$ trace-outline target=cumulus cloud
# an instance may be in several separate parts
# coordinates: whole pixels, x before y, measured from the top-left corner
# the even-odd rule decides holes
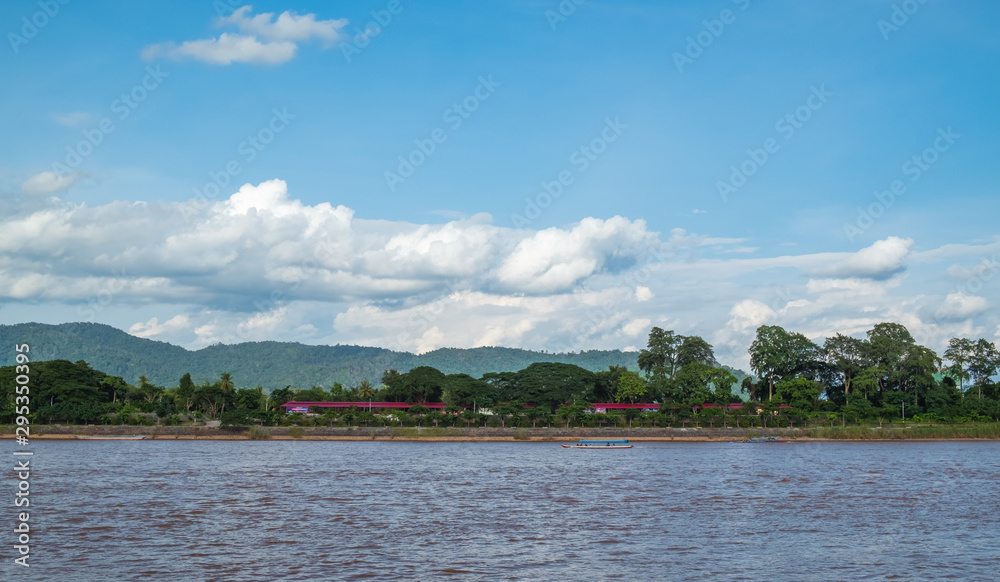
[[[262,43],[256,37],[224,33],[217,38],[182,42],[179,46],[174,43],[165,43],[146,47],[142,54],[144,59],[151,60],[161,57],[173,59],[191,58],[213,64],[228,65],[234,62],[241,62],[253,64],[279,64],[292,60],[298,46],[291,42],[278,42]]]
[[[163,334],[186,329],[190,326],[190,319],[185,315],[177,315],[162,323],[159,323],[158,318],[154,317],[143,323],[142,322],[133,324],[129,329],[129,333],[138,337],[148,338]]]
[[[984,312],[989,308],[989,303],[984,297],[966,295],[961,292],[949,293],[942,303],[938,305],[933,314],[933,318],[937,320],[964,320]]]
[[[913,244],[913,240],[891,236],[884,240],[877,241],[871,245],[832,264],[815,270],[815,274],[826,277],[839,278],[886,279],[901,272],[905,269],[907,256]]]
[[[132,333],[195,348],[211,344],[274,339],[313,343],[374,345],[409,351],[496,345],[560,351],[644,345],[650,325],[708,338],[723,362],[745,366],[746,351],[758,326],[773,323],[818,339],[836,333],[862,333],[880,320],[903,322],[920,341],[938,350],[952,336],[990,333],[1000,322],[991,310],[1000,289],[978,270],[980,286],[954,289],[946,273],[954,258],[929,254],[910,264],[909,255],[898,251],[893,262],[866,258],[870,251],[741,258],[727,252],[743,239],[720,239],[676,229],[663,238],[640,220],[587,218],[573,224],[536,231],[495,226],[487,213],[431,225],[363,219],[348,207],[334,203],[306,204],[290,195],[283,180],[244,185],[225,199],[178,202],[114,202],[92,206],[59,201],[30,201],[0,218],[0,301],[12,306],[31,303],[76,308],[81,320],[130,321]],[[873,276],[909,264],[906,274],[884,278]],[[985,249],[969,247],[968,257],[990,256]],[[824,276],[801,277],[824,268]],[[690,255],[695,248],[707,258]],[[893,238],[880,242],[892,248]]]
[[[183,42],[179,44],[172,42],[149,45],[142,50],[143,58],[149,60],[163,57],[173,59],[189,58],[219,65],[228,65],[236,62],[275,65],[289,61],[294,57],[299,43],[317,39],[327,48],[341,38],[340,30],[348,23],[345,19],[318,20],[315,14],[300,15],[286,10],[275,18],[274,13],[266,13],[250,16],[252,7],[248,5],[235,10],[230,16],[217,19],[216,25],[221,27],[230,26],[238,28],[243,34],[223,33],[218,37]]]
[[[657,238],[642,221],[586,219],[571,227],[534,233],[493,226],[487,214],[431,226],[358,220],[351,209],[326,203],[309,206],[289,197],[284,181],[275,180],[255,185],[245,185],[227,199],[209,203],[141,203],[115,202],[94,207],[62,203],[0,221],[6,235],[0,242],[0,265],[10,287],[17,281],[33,290],[48,283],[31,283],[30,277],[103,277],[112,272],[128,273],[128,281],[161,277],[171,281],[159,289],[158,296],[178,302],[243,303],[243,307],[276,291],[288,299],[325,301],[388,300],[443,288],[448,281],[461,281],[477,290],[500,289],[503,293],[566,292],[583,279],[604,272],[613,272],[634,263]],[[72,294],[76,285],[61,285],[63,292]]]
[[[655,234],[648,231],[643,220],[633,222],[621,217],[615,217],[608,220],[586,218],[570,230],[552,228],[537,232],[518,242],[513,251],[504,259],[497,272],[498,282],[508,290],[529,293],[550,293],[569,289],[579,281],[616,264],[627,266],[659,245]]]
[[[44,195],[58,193],[66,190],[82,178],[86,176],[85,172],[77,171],[66,174],[62,174],[52,171],[45,171],[30,177],[21,184],[21,192],[28,195]]]
[[[327,20],[317,20],[315,14],[300,15],[286,10],[273,21],[274,13],[264,13],[253,16],[248,16],[253,7],[248,5],[235,10],[230,16],[218,19],[218,25],[234,25],[244,32],[259,36],[271,41],[285,41],[302,42],[317,38],[329,45],[340,39],[340,30],[349,22],[345,19]]]
[[[730,311],[730,318],[727,323],[727,327],[739,332],[756,329],[767,322],[775,316],[775,311],[764,303],[756,300],[748,299],[735,304]]]

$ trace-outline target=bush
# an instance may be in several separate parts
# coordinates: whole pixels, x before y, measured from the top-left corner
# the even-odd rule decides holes
[[[271,438],[271,433],[264,429],[257,427],[251,427],[248,432],[248,440],[267,440]]]

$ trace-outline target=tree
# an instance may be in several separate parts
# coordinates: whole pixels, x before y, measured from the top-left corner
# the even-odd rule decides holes
[[[769,401],[773,396],[773,389],[776,376],[787,368],[788,355],[784,350],[790,336],[781,326],[762,326],[757,329],[756,336],[749,349],[750,361],[751,368],[762,378],[766,378],[769,386],[768,395]]]
[[[556,415],[567,420],[567,428],[571,428],[572,422],[584,414],[584,411],[591,407],[590,403],[575,403],[571,404],[566,404],[557,408]]]
[[[795,379],[783,380],[776,385],[776,393],[780,400],[788,404],[797,409],[804,410],[814,410],[819,396],[821,392],[821,387],[817,382],[802,378],[793,378]]]
[[[1000,364],[1000,354],[994,344],[985,339],[979,339],[974,345],[969,358],[969,371],[978,390],[978,398],[982,400],[982,388],[988,383],[990,378],[995,375]]]
[[[491,385],[485,380],[474,378],[467,374],[454,374],[446,376],[441,398],[443,402],[459,407],[474,406],[478,408],[483,407],[490,407],[500,400],[495,397],[496,393],[491,389]],[[509,400],[511,393],[505,393]]]
[[[653,327],[650,332],[646,349],[640,350],[638,357],[638,365],[650,380],[657,382],[672,378],[677,368],[678,356],[678,351],[683,341],[683,336],[677,335],[671,330],[665,331],[658,327]]]
[[[151,403],[161,398],[165,391],[164,387],[157,386],[151,383],[145,375],[141,375],[139,381],[138,392],[145,402]]]
[[[599,371],[595,373],[596,382],[593,397],[595,402],[611,402],[615,401],[619,379],[628,369],[624,366],[610,366],[607,370]]]
[[[245,411],[257,411],[263,409],[263,403],[266,399],[261,386],[254,389],[240,389],[235,392],[234,399],[235,409]]]
[[[223,372],[220,376],[219,386],[220,390],[224,393],[230,393],[234,390],[235,386],[232,380],[231,374],[228,372]]]
[[[420,366],[402,374],[392,370],[387,370],[382,380],[386,387],[384,394],[387,401],[402,401],[410,403],[440,402],[444,386],[448,383],[445,375],[434,367]]]
[[[710,366],[717,366],[718,364],[714,355],[713,348],[709,343],[699,336],[677,336],[682,338],[681,344],[677,351],[677,367],[680,368],[691,363],[698,362]]]
[[[803,373],[815,374],[819,367],[819,347],[801,334],[788,332],[779,326],[762,326],[758,328],[756,337],[749,349],[751,367],[762,378],[767,378],[769,389],[769,400],[773,397],[775,380],[790,378]]]
[[[532,428],[535,428],[538,420],[547,416],[548,416],[549,412],[541,407],[532,407],[524,410],[525,416],[530,420],[532,424]]]
[[[729,404],[733,399],[732,386],[736,381],[736,377],[728,370],[722,367],[715,367],[710,370],[707,379],[708,383],[714,387],[714,402],[721,405]]]
[[[622,402],[627,399],[630,402],[634,403],[636,398],[640,398],[646,395],[646,385],[636,372],[626,371],[619,375],[616,389],[615,402]]]
[[[848,400],[853,379],[863,368],[865,349],[864,341],[859,339],[837,333],[834,337],[826,339],[823,349],[823,354],[827,362],[831,365],[841,374],[845,395]]]
[[[286,387],[271,391],[270,398],[276,406],[280,406],[292,400],[292,394],[291,385],[286,386]]]
[[[686,336],[675,334],[672,330],[666,331],[658,327],[653,327],[650,332],[646,349],[641,350],[638,356],[638,365],[650,381],[658,384],[671,379],[683,366],[697,362],[710,366],[717,365],[712,346],[702,338],[698,336]]]
[[[946,373],[956,379],[958,383],[959,390],[964,393],[964,381],[970,379],[971,375],[968,368],[968,365],[972,357],[975,345],[971,340],[964,338],[950,338],[948,347],[944,353],[944,358],[952,362],[952,365],[946,369]]]
[[[520,394],[520,399],[528,403],[546,407],[551,410],[563,404],[579,400],[587,400],[593,392],[596,381],[595,374],[583,368],[571,364],[555,363],[533,363],[515,375],[515,384]]]
[[[623,411],[623,415],[628,422],[630,428],[632,429],[633,421],[641,415],[642,411],[638,409],[634,408],[628,408]]]
[[[692,405],[702,404],[712,400],[712,392],[709,385],[714,369],[700,362],[694,362],[680,369],[672,380],[676,388],[674,395],[677,401]]]
[[[760,397],[758,383],[754,382],[754,378],[751,376],[745,376],[741,384],[741,392],[747,394],[750,401],[759,401]]]
[[[368,380],[362,380],[358,387],[357,387],[355,391],[358,396],[363,400],[370,400],[375,397],[376,391]]]
[[[175,399],[176,403],[188,412],[195,403],[195,397],[196,387],[192,380],[190,373],[185,373],[180,379],[178,388],[176,392]]]

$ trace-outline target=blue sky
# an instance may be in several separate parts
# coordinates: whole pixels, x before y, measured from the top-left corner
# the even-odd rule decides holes
[[[743,365],[756,326],[776,323],[819,340],[836,332],[860,334],[881,320],[899,321],[935,350],[953,336],[998,338],[997,181],[1000,6],[988,1],[682,2],[523,1],[419,3],[406,0],[361,2],[74,2],[16,0],[0,5],[2,88],[0,199],[5,242],[0,243],[0,323],[96,321],[187,347],[263,339],[366,344],[420,352],[444,346],[504,345],[549,350],[641,347],[652,324],[706,337],[727,363]]]

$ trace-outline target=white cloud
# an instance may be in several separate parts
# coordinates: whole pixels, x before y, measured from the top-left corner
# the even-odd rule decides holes
[[[871,275],[908,259],[873,264],[856,258],[866,253],[819,253],[771,257],[739,257],[727,252],[741,239],[720,239],[675,229],[665,240],[640,220],[587,218],[574,224],[537,231],[496,226],[486,213],[437,224],[366,220],[345,206],[328,203],[308,205],[290,196],[283,180],[244,185],[228,198],[197,202],[114,202],[93,206],[37,199],[0,217],[0,301],[10,306],[47,304],[78,312],[81,319],[122,322],[136,334],[190,347],[271,339],[320,343],[350,343],[420,351],[446,346],[499,345],[549,350],[611,348],[642,345],[651,325],[708,338],[722,362],[745,366],[746,352],[758,325],[775,324],[817,339],[837,333],[862,333],[880,321],[904,322],[918,340],[938,350],[954,334],[989,333],[1000,323],[990,306],[1000,301],[1000,286],[980,275],[981,287],[956,290],[946,272],[954,259],[929,253],[903,273],[886,278],[867,276],[806,278],[802,275],[831,266]],[[982,248],[968,247],[966,256],[984,256]],[[933,317],[939,306],[946,317]]]
[[[633,320],[622,327],[622,331],[624,335],[629,337],[640,336],[644,338],[647,336],[652,326],[652,321],[648,318],[639,318]]]
[[[187,330],[190,326],[190,321],[188,317],[184,315],[177,315],[160,324],[157,317],[152,318],[146,322],[139,322],[132,325],[129,329],[129,333],[138,337],[148,338],[167,333],[176,332],[182,330]]]
[[[913,244],[913,240],[891,236],[884,240],[877,241],[871,245],[832,264],[817,269],[815,273],[823,276],[837,278],[858,278],[885,279],[900,272],[905,268],[907,256]]]
[[[733,306],[730,312],[730,319],[727,323],[727,327],[739,332],[750,330],[755,330],[760,326],[772,319],[776,314],[772,308],[757,300],[748,299],[740,302]]]
[[[224,33],[215,38],[186,41],[181,43],[169,42],[150,45],[143,49],[142,56],[147,60],[163,57],[173,59],[191,58],[213,64],[228,65],[236,62],[263,65],[274,65],[286,62],[293,58],[298,47],[297,43],[319,38],[326,48],[340,39],[340,29],[347,24],[347,20],[317,20],[315,14],[300,15],[286,10],[275,19],[273,13],[266,13],[250,16],[251,6],[247,5],[236,10],[230,16],[217,19],[216,24],[220,26],[234,26],[246,34]]]
[[[655,235],[646,230],[645,222],[641,220],[633,222],[621,217],[614,217],[607,220],[591,218],[584,219],[570,231],[552,228],[537,232],[518,242],[513,251],[504,259],[497,272],[497,279],[508,290],[530,293],[549,293],[568,290],[583,279],[602,271],[617,261],[631,262],[659,246]]]
[[[241,62],[253,64],[280,64],[291,60],[294,56],[297,46],[291,42],[277,42],[263,43],[251,36],[223,33],[217,38],[191,41],[187,41],[178,46],[173,43],[167,43],[148,46],[143,51],[143,58],[149,60],[162,56],[172,59],[179,59],[187,57],[213,64],[228,65],[234,62]]]
[[[635,262],[656,239],[642,221],[586,219],[567,229],[553,229],[535,233],[492,226],[488,214],[431,226],[358,220],[351,209],[326,203],[310,206],[289,198],[284,181],[276,180],[245,186],[227,199],[199,206],[189,203],[136,203],[118,202],[92,207],[61,202],[30,213],[0,220],[0,226],[7,235],[0,240],[0,257],[7,256],[9,272],[0,261],[0,272],[9,273],[8,285],[33,273],[50,277],[106,276],[113,272],[124,272],[128,283],[161,277],[171,282],[155,291],[157,297],[184,302],[243,302],[244,306],[276,290],[298,300],[385,300],[442,289],[448,281],[465,281],[464,286],[484,291],[496,288],[506,293],[564,292],[583,279],[604,272],[617,272]],[[62,284],[60,292],[73,294],[78,286]],[[30,289],[41,288],[25,282]]]
[[[299,15],[293,12],[286,11],[281,14],[272,23],[273,13],[264,13],[253,16],[247,16],[253,7],[248,5],[236,10],[228,17],[218,19],[218,25],[234,25],[244,32],[253,34],[272,41],[291,41],[302,42],[317,38],[323,40],[327,46],[340,39],[340,30],[349,22],[345,19],[317,21],[315,14]]]
[[[989,308],[989,303],[985,298],[977,296],[968,296],[961,292],[955,292],[947,295],[945,299],[937,308],[934,312],[934,319],[943,320],[963,320],[984,312]]]
[[[44,195],[58,193],[66,190],[82,178],[87,175],[80,171],[75,171],[68,174],[60,174],[53,171],[45,171],[30,177],[21,184],[21,192],[28,195]]]

